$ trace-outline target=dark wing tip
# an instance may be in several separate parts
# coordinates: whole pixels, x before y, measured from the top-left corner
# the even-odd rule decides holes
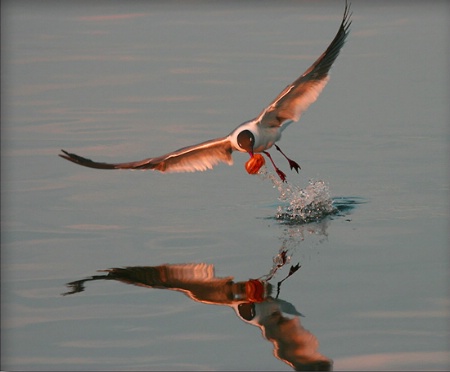
[[[71,156],[76,156],[75,154],[71,154],[66,151],[62,149],[61,148],[61,152],[63,152],[63,154],[58,154],[58,156],[67,160],[72,161]]]
[[[90,159],[85,158],[80,156],[73,153],[70,153],[62,149],[60,150],[64,153],[62,154],[58,154],[60,157],[72,162],[86,167],[98,169],[116,169],[116,168],[115,164],[101,163],[95,162]]]
[[[350,30],[350,26],[352,22],[351,17],[353,13],[350,10],[350,4],[346,1],[343,17],[338,31],[335,37],[326,50],[306,72],[301,76],[307,76],[311,79],[315,79],[320,80],[327,76],[330,69],[340,52],[345,43]]]
[[[71,153],[68,152],[62,149],[61,148],[61,152],[64,154],[58,154],[58,156],[65,159],[70,161],[75,162],[77,163],[79,159],[85,159],[75,154]],[[85,160],[87,160],[86,158]]]
[[[351,3],[348,3],[347,0],[346,1],[346,6],[345,4],[344,14],[341,26],[344,30],[346,34],[348,34],[350,25],[351,25],[352,21],[351,19],[350,19],[353,13],[354,12],[350,12]]]

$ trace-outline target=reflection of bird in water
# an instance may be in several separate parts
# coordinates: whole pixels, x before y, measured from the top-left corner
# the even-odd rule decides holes
[[[84,291],[84,283],[88,281],[103,280],[114,280],[143,287],[152,288],[168,289],[182,292],[195,301],[206,304],[225,305],[232,307],[240,318],[247,323],[257,326],[261,329],[263,336],[274,344],[274,355],[297,370],[331,370],[332,361],[318,352],[319,343],[314,335],[302,327],[299,318],[300,314],[291,303],[277,298],[272,297],[272,286],[267,280],[259,279],[253,279],[242,282],[234,282],[232,277],[216,278],[213,265],[201,263],[195,264],[164,265],[153,267],[141,266],[137,267],[115,268],[104,271],[107,275],[98,275],[66,284],[71,290],[63,295],[73,294]],[[299,267],[293,266],[288,276],[292,275]],[[288,317],[283,314],[291,314],[293,318]]]
[[[247,152],[251,157],[247,164],[246,168],[249,173],[256,173],[264,163],[263,157],[259,154],[255,157],[255,153],[263,153],[268,156],[280,178],[284,181],[286,177],[284,173],[276,167],[270,155],[266,150],[273,146],[284,155],[289,162],[290,168],[298,171],[300,167],[296,162],[288,158],[275,143],[280,140],[282,133],[292,121],[298,121],[303,113],[317,98],[329,80],[329,71],[344,44],[349,32],[350,20],[349,8],[346,4],[343,18],[337,34],[326,50],[299,78],[289,85],[255,118],[240,125],[227,136],[206,141],[202,143],[182,148],[158,157],[147,158],[143,160],[121,163],[109,163],[97,162],[63,150],[59,156],[80,165],[92,168],[103,169],[136,169],[145,170],[150,169],[162,172],[186,172],[203,171],[211,168],[220,162],[232,164],[233,160],[231,155],[233,151]]]

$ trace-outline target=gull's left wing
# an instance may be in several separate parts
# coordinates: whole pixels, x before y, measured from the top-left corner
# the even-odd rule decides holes
[[[351,22],[349,8],[346,2],[343,18],[339,29],[334,39],[324,53],[295,81],[286,87],[270,105],[262,111],[257,120],[260,125],[270,127],[277,126],[281,126],[287,122],[298,121],[301,115],[317,98],[329,80],[329,71],[344,44],[348,34]]]

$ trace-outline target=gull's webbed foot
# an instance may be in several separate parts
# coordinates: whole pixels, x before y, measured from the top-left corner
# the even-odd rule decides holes
[[[291,159],[287,157],[279,147],[275,143],[275,148],[288,160],[291,171],[293,169],[295,169],[298,174],[298,170],[301,169],[300,165],[298,163]]]

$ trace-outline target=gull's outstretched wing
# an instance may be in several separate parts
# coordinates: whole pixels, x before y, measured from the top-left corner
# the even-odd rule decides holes
[[[165,172],[188,172],[203,171],[209,169],[221,162],[231,165],[233,161],[231,154],[233,150],[231,143],[227,137],[211,140],[195,145],[186,147],[159,157],[149,158],[139,161],[120,163],[110,163],[96,162],[78,155],[61,150],[64,154],[59,154],[59,156],[77,164],[87,167],[99,169],[127,169],[146,170],[150,169]]]
[[[257,120],[261,126],[281,126],[287,122],[298,121],[302,113],[316,100],[328,81],[329,77],[328,73],[331,67],[338,55],[346,40],[351,22],[350,17],[349,7],[346,2],[344,14],[340,27],[334,39],[324,53],[315,61],[313,65],[309,68],[295,81],[286,87],[270,105],[262,111]]]

